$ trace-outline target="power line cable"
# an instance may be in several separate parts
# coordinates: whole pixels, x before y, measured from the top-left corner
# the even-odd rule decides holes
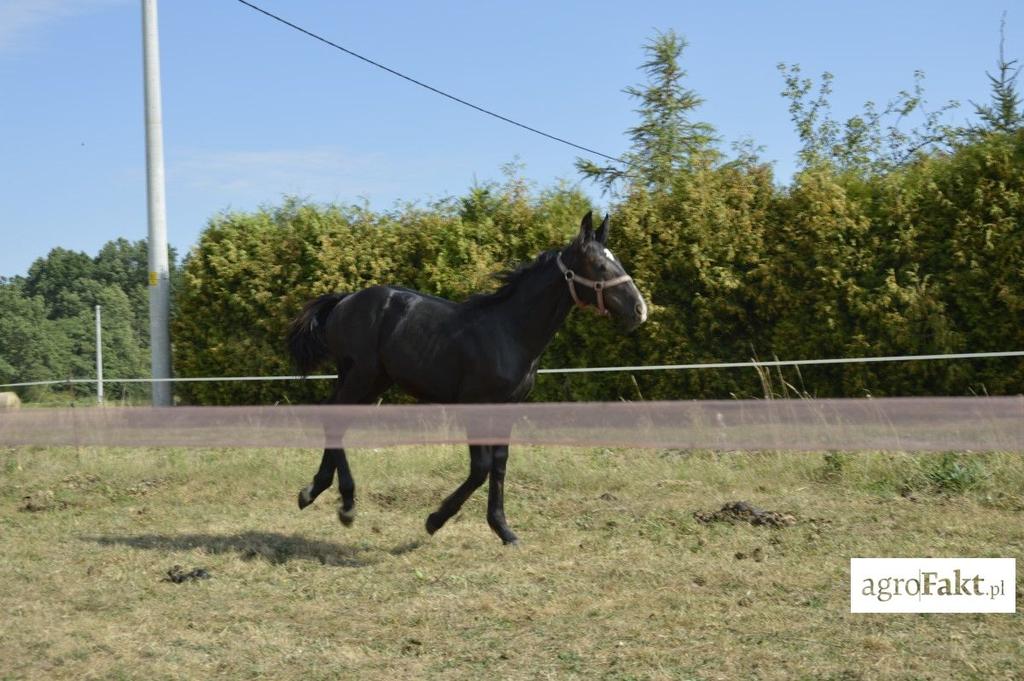
[[[242,4],[301,33],[398,77],[477,111],[549,139],[620,164],[632,165],[629,161],[580,145],[563,138],[550,134],[477,105],[409,76],[389,67],[357,53],[315,33],[297,25],[246,0],[237,0]]]

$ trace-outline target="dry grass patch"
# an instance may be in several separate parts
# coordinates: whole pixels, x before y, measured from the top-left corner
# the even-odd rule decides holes
[[[803,453],[723,454],[649,451],[513,448],[506,511],[525,544],[519,549],[504,548],[484,523],[485,494],[477,493],[458,517],[431,539],[422,530],[423,519],[464,476],[468,458],[459,447],[354,452],[359,501],[357,524],[347,531],[336,521],[332,492],[301,513],[294,506],[294,493],[311,475],[320,457],[309,451],[19,449],[0,451],[0,678],[222,678],[333,679],[353,674],[360,678],[813,679],[1021,679],[1024,639],[1021,615],[850,615],[847,564],[851,556],[1021,556],[1024,551],[1021,497],[1024,469],[1019,455],[987,455],[972,474],[931,455],[849,453],[837,460]],[[740,499],[797,518],[790,528],[700,522],[692,515]],[[206,568],[213,578],[179,584],[162,581],[172,566]],[[26,511],[26,497],[43,500]]]

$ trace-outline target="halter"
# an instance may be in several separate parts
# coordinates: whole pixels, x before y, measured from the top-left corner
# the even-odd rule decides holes
[[[576,291],[575,284],[578,283],[594,290],[596,294],[596,313],[609,317],[609,311],[605,308],[603,300],[603,290],[621,284],[632,281],[632,277],[626,274],[607,280],[594,281],[580,276],[565,266],[559,253],[556,260],[558,266],[568,285],[569,291],[577,307],[584,308],[590,306],[580,299]]]

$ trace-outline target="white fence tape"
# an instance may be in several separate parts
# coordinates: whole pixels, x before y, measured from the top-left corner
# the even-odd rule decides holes
[[[658,371],[669,370],[698,370],[823,365],[897,362],[976,359],[1015,357],[1024,357],[1024,351],[1000,351],[992,352],[939,354],[793,360],[780,360],[682,364],[539,369],[538,374],[561,374]],[[266,381],[300,380],[307,379],[317,380],[336,379],[335,374],[321,374],[304,377],[296,375],[274,376],[181,377],[161,378],[104,378],[103,383],[201,382]],[[97,378],[47,380],[0,384],[0,388],[52,385],[96,384]]]

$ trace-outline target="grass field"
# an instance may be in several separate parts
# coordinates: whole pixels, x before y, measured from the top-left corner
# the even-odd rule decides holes
[[[294,495],[313,473],[320,454],[310,451],[33,449],[0,449],[0,679],[198,679],[203,678],[358,679],[1024,679],[1024,615],[850,615],[848,565],[850,556],[1024,556],[1024,462],[1019,454],[964,456],[885,454],[729,453],[513,448],[509,469],[506,511],[524,543],[518,549],[503,547],[483,521],[486,494],[478,493],[449,525],[431,539],[422,529],[425,516],[463,478],[468,458],[461,447],[354,452],[351,458],[359,487],[359,517],[351,529],[336,522],[334,490],[300,514]],[[692,515],[740,499],[797,517],[796,525],[780,528],[700,523]],[[208,569],[211,579],[177,584],[161,580],[174,565]]]

